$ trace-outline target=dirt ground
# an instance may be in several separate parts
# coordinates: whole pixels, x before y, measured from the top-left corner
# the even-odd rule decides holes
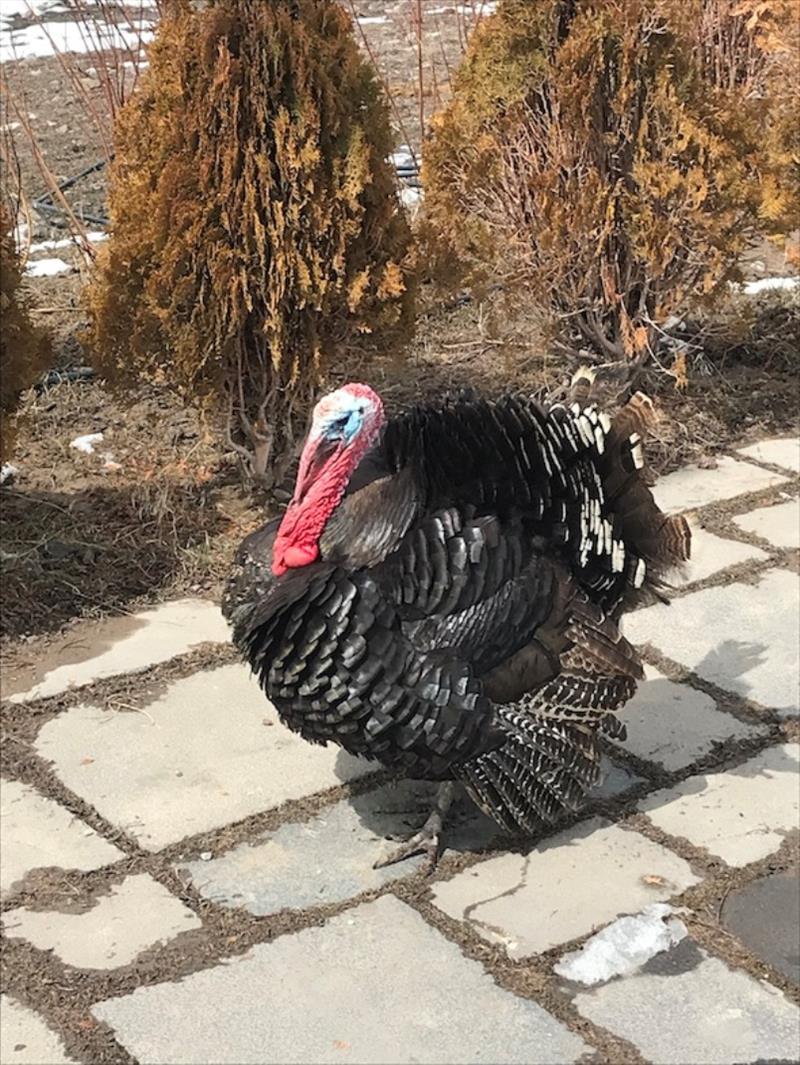
[[[219,425],[202,419],[167,388],[143,387],[133,395],[115,396],[99,381],[63,383],[30,391],[23,403],[17,447],[12,461],[18,472],[0,488],[3,584],[0,630],[5,651],[21,640],[58,631],[75,619],[132,610],[141,604],[187,592],[216,595],[238,541],[276,509],[276,500],[241,486],[235,456],[224,449]],[[748,438],[786,430],[798,420],[797,354],[800,349],[800,304],[767,298],[740,302],[685,326],[693,341],[688,389],[679,393],[667,368],[650,370],[640,385],[656,396],[662,415],[647,455],[655,472],[663,472],[690,460],[711,464],[715,453]],[[416,333],[402,362],[375,362],[366,373],[392,409],[452,387],[471,386],[492,393],[511,387],[529,392],[562,385],[571,367],[549,352],[535,309],[497,293],[484,300],[438,301],[423,290]],[[17,102],[26,110],[43,156],[59,181],[72,176],[103,158],[102,140],[58,58],[7,63],[5,72]],[[392,92],[397,143],[419,144],[418,65],[409,0],[358,0],[359,27]],[[76,367],[88,362],[80,337],[87,320],[80,300],[87,267],[74,247],[40,253],[59,257],[72,265],[72,272],[27,280],[34,317],[52,333],[55,367]],[[471,7],[430,1],[423,4],[424,121],[447,94],[448,73],[457,63],[480,0]],[[67,195],[77,216],[103,213],[107,171],[99,169],[75,184]],[[13,130],[23,188],[31,201],[45,189],[23,126]],[[749,278],[788,273],[782,253],[766,242],[751,250],[742,268]],[[82,92],[100,112],[104,102],[91,55],[77,59]],[[51,216],[33,213],[29,244],[66,237]],[[102,431],[104,440],[90,456],[68,446],[75,436]],[[13,124],[9,110],[1,120]]]

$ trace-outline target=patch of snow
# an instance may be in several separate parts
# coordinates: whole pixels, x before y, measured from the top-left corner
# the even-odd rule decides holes
[[[74,237],[57,240],[49,240],[34,244],[32,244],[28,250],[29,254],[35,254],[42,251],[49,250],[54,250],[73,246],[76,242]],[[86,239],[93,244],[107,240],[109,235],[103,231],[90,231],[86,233]]]
[[[458,5],[457,10],[459,14],[471,16],[475,15],[480,17],[489,15],[494,13],[497,8],[497,4],[496,0],[474,0],[474,3]]]
[[[394,152],[389,155],[389,162],[397,169],[415,169],[417,165],[417,161],[409,146],[403,144]]]
[[[25,18],[53,13],[67,13],[70,9],[60,0],[0,0],[0,22],[8,21],[17,16]],[[84,4],[95,4],[99,0],[83,0]]]
[[[417,207],[421,202],[424,196],[423,189],[416,187],[406,186],[400,189],[399,196],[401,201],[406,208],[412,209]]]
[[[94,444],[103,441],[103,432],[87,434],[75,438],[71,441],[69,446],[86,454],[94,454]]]
[[[361,25],[383,24],[388,22],[389,20],[388,16],[357,16],[357,22]]]
[[[72,269],[70,265],[58,258],[47,258],[27,263],[24,273],[30,277],[36,277],[53,276]]]
[[[19,468],[10,463],[3,463],[0,467],[0,484],[4,484],[8,480],[13,479],[19,471]]]
[[[630,974],[655,956],[680,942],[687,934],[686,927],[671,907],[663,903],[656,903],[648,906],[639,914],[618,919],[588,940],[580,950],[565,954],[554,967],[555,972],[566,979],[589,986],[606,981],[616,976]]]
[[[30,58],[42,58],[62,53],[86,53],[130,46],[136,46],[152,38],[150,24],[143,22],[124,25],[113,25],[99,21],[84,25],[69,21],[42,21],[17,30],[3,29],[0,35],[0,63]]]
[[[13,121],[0,125],[0,131],[5,132],[12,132],[19,128],[20,128],[21,123],[17,121]]]
[[[741,286],[741,291],[746,295],[757,295],[766,291],[791,290],[800,287],[800,277],[771,277],[748,282]]]

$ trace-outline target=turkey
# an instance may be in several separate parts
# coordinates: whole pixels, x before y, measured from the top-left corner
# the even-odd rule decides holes
[[[666,571],[689,558],[690,534],[684,518],[663,515],[644,481],[641,439],[654,415],[651,401],[638,392],[611,418],[594,405],[591,374],[578,374],[566,403],[543,403],[513,394],[494,401],[464,392],[386,419],[380,397],[366,385],[349,384],[319,400],[300,459],[294,493],[284,515],[244,539],[222,604],[235,641],[286,725],[313,743],[336,743],[352,754],[371,758],[407,777],[441,782],[436,806],[420,831],[380,865],[422,852],[434,866],[440,850],[442,823],[458,782],[505,831],[532,835],[578,806],[599,775],[598,734],[624,739],[624,728],[614,714],[632,695],[643,670],[636,651],[620,632],[619,619],[634,603],[659,595]]]

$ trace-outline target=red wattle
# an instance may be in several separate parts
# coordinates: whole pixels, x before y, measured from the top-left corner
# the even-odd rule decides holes
[[[300,568],[316,561],[319,557],[319,548],[315,543],[307,546],[290,545],[284,546],[283,550],[273,555],[272,571],[277,576],[282,576],[289,568]]]

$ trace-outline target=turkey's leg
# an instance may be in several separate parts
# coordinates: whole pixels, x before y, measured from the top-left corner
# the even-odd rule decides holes
[[[444,781],[439,787],[433,809],[421,828],[385,858],[375,862],[373,868],[382,868],[418,854],[426,854],[426,871],[430,872],[434,869],[440,856],[442,830],[444,819],[455,797],[455,781]]]

